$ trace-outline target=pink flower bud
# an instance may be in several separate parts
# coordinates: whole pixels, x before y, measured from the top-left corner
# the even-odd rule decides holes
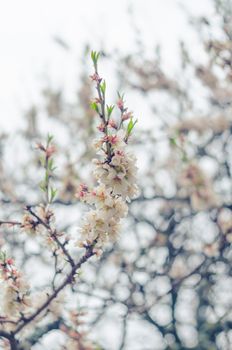
[[[55,154],[56,149],[54,145],[49,146],[46,150],[46,156],[49,158],[54,152]]]
[[[119,141],[119,139],[117,135],[109,135],[107,136],[106,136],[103,138],[105,142],[109,142],[113,145],[118,143],[117,142]]]
[[[120,98],[117,102],[117,104],[118,108],[122,111],[124,108],[124,103],[123,99]]]
[[[85,184],[81,184],[80,183],[79,188],[76,194],[74,195],[78,198],[83,198],[88,192],[88,188]]]
[[[96,127],[98,128],[97,129],[102,132],[106,131],[105,130],[105,125],[106,124],[102,123]]]
[[[119,156],[124,156],[124,152],[121,150],[116,150],[115,154]]]
[[[88,188],[87,185],[83,184],[80,184],[80,187],[82,191],[87,192],[88,192]]]
[[[109,138],[110,143],[112,144],[116,144],[119,140],[118,136],[116,135],[110,135]]]
[[[6,260],[6,263],[9,265],[13,265],[14,264],[14,260],[11,258],[10,258]]]
[[[128,119],[132,118],[133,114],[132,116],[132,112],[126,112],[128,113],[124,113],[122,116],[122,121],[128,120]]]
[[[115,121],[114,120],[110,120],[108,123],[108,126],[112,128],[117,129],[117,125]]]
[[[95,73],[89,77],[93,80],[91,81],[97,81],[95,82],[100,83],[102,79],[103,78],[99,78],[101,77],[96,73]]]

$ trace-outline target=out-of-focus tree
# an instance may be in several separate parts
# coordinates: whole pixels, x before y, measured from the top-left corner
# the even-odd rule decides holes
[[[133,96],[138,97],[144,105],[149,116],[139,118],[138,129],[132,143],[139,161],[139,179],[140,195],[131,201],[128,219],[123,227],[120,241],[109,245],[98,261],[91,260],[83,268],[65,298],[73,312],[67,316],[69,308],[61,297],[53,311],[49,309],[40,326],[34,324],[24,337],[32,348],[39,349],[47,346],[49,339],[61,333],[71,338],[80,327],[88,328],[90,339],[96,341],[102,349],[152,350],[157,349],[230,349],[232,345],[232,319],[231,310],[232,302],[231,253],[232,231],[232,116],[232,10],[230,1],[215,1],[215,18],[199,18],[193,21],[201,37],[204,60],[195,61],[191,54],[191,46],[187,43],[180,42],[180,63],[179,78],[175,79],[162,68],[162,49],[158,48],[152,60],[142,56],[143,49],[117,60],[119,84]],[[98,105],[93,105],[95,112],[89,108],[89,100],[93,92],[87,76],[83,75],[81,88],[77,96],[77,104],[66,103],[63,92],[48,88],[43,91],[43,105],[31,107],[26,116],[25,130],[18,137],[17,144],[23,145],[18,169],[15,173],[15,155],[10,154],[10,139],[4,134],[1,138],[1,198],[2,216],[6,220],[19,220],[20,208],[29,204],[32,208],[40,203],[37,185],[42,175],[38,169],[39,160],[28,146],[43,137],[43,126],[46,121],[55,136],[57,152],[56,161],[58,168],[54,174],[54,182],[59,190],[53,205],[57,220],[58,232],[64,232],[74,238],[77,233],[77,221],[83,213],[83,208],[76,199],[75,194],[79,185],[84,182],[91,187],[90,164],[94,152],[89,146],[95,137],[96,113]],[[60,274],[66,273],[55,266],[56,273],[52,277],[51,258],[57,265],[57,255],[49,256],[43,245],[33,237],[27,238],[15,228],[1,226],[1,245],[11,251],[22,271],[28,275],[30,283],[37,292],[46,287],[53,277],[55,287]],[[117,106],[130,118],[130,112],[123,110],[124,102],[121,95]],[[79,256],[74,247],[68,247],[73,255]],[[30,267],[38,265],[32,276]],[[88,349],[88,344],[79,348]],[[52,350],[60,347],[51,345]],[[13,166],[8,160],[14,159]],[[84,194],[89,191],[82,187]],[[63,349],[71,349],[67,344]]]

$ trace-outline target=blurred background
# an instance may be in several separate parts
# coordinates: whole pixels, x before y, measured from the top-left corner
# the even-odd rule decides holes
[[[184,39],[191,48],[191,53],[196,59],[202,54],[199,44],[198,34],[190,24],[190,15],[197,16],[213,16],[214,10],[211,1],[175,1],[170,0],[158,1],[146,1],[144,5],[141,1],[125,1],[121,0],[111,2],[102,0],[98,3],[94,1],[87,1],[83,4],[78,1],[45,1],[35,2],[23,0],[19,3],[8,2],[1,6],[1,38],[1,114],[8,113],[8,118],[2,118],[1,124],[9,130],[13,127],[3,120],[12,117],[15,125],[22,125],[20,110],[27,108],[29,103],[39,102],[41,86],[49,83],[57,88],[62,88],[70,99],[74,97],[77,87],[80,83],[79,78],[82,71],[81,64],[84,60],[89,67],[90,65],[89,59],[84,56],[86,45],[92,49],[101,49],[115,58],[102,67],[103,72],[109,67],[106,78],[115,74],[115,60],[120,54],[124,56],[138,52],[141,42],[144,57],[152,58],[158,44],[162,46],[162,64],[174,77],[180,60],[179,53],[179,41]],[[141,109],[137,112],[141,113]]]
[[[38,186],[42,176],[35,144],[46,139],[48,132],[53,134],[57,149],[56,161],[57,167],[55,181],[58,192],[54,205],[57,228],[76,238],[81,217],[87,209],[75,199],[76,187],[82,182],[93,184],[91,159],[95,156],[92,143],[97,134],[95,116],[88,103],[95,95],[89,77],[92,73],[90,50],[101,51],[99,67],[100,75],[106,79],[108,104],[117,102],[117,91],[124,92],[127,105],[138,120],[130,147],[138,158],[140,195],[130,205],[129,217],[123,224],[119,242],[107,249],[100,260],[92,261],[83,268],[79,281],[66,295],[62,318],[67,318],[66,311],[73,308],[84,315],[84,328],[95,347],[82,349],[129,350],[197,349],[208,350],[232,348],[232,281],[231,277],[232,207],[232,119],[231,115],[232,93],[232,4],[230,0],[179,1],[173,0],[64,1],[42,0],[38,2],[27,0],[16,2],[11,0],[0,4],[0,41],[1,45],[0,70],[0,218],[20,219],[25,204],[36,205],[42,201]],[[34,292],[38,292],[48,286],[53,274],[52,257],[40,241],[10,228],[0,228],[0,245],[11,252],[26,275]],[[57,328],[44,333],[31,349],[74,349],[65,345],[65,335]],[[69,250],[78,258],[82,252],[70,244]],[[48,320],[61,317],[51,311]]]

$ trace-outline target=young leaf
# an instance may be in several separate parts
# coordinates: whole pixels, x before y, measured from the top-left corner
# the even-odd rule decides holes
[[[109,119],[113,111],[115,106],[114,105],[108,106],[107,104],[106,109],[107,107],[107,113]]]
[[[105,79],[100,86],[101,91],[103,95],[104,96],[105,96],[106,86],[106,84]]]
[[[133,119],[131,118],[127,126],[127,135],[129,136],[131,133],[134,127],[138,120],[136,119],[133,123]]]
[[[171,145],[176,146],[177,146],[177,143],[175,138],[174,137],[170,137],[169,140]]]
[[[1,261],[5,261],[6,259],[6,252],[4,251],[0,251],[0,259]]]
[[[42,167],[45,167],[45,158],[44,157],[40,157],[40,162]]]
[[[97,103],[95,102],[91,102],[90,105],[91,109],[92,109],[98,113],[99,113],[99,109]]]
[[[46,191],[46,185],[44,181],[41,181],[39,185],[40,189],[44,192]]]
[[[118,98],[122,100],[124,100],[124,92],[121,96],[120,94],[117,90],[117,92]]]
[[[48,161],[48,168],[51,172],[53,169],[53,160],[51,157]]]
[[[100,53],[95,51],[91,51],[91,58],[93,62],[95,69],[97,68],[97,64],[100,54]]]
[[[50,144],[54,137],[52,136],[54,135],[48,134],[47,139],[47,146]]]
[[[56,189],[52,187],[51,186],[50,193],[50,201],[51,203],[54,199],[57,193],[57,189]]]

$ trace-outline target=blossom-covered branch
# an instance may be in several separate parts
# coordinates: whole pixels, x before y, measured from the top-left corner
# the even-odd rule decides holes
[[[49,135],[46,144],[38,143],[37,148],[42,152],[41,163],[44,169],[44,180],[39,184],[44,196],[43,203],[35,206],[29,205],[25,206],[25,213],[21,221],[9,220],[1,220],[0,225],[14,226],[19,227],[22,233],[27,234],[30,238],[40,240],[42,245],[48,249],[54,258],[55,273],[45,297],[40,299],[40,292],[34,292],[25,281],[22,273],[15,267],[13,259],[8,257],[6,253],[2,251],[0,257],[0,273],[5,292],[2,301],[4,306],[1,310],[0,319],[0,338],[7,339],[2,344],[16,350],[21,350],[24,343],[32,344],[33,340],[25,338],[24,331],[51,314],[55,317],[62,317],[62,311],[53,313],[54,306],[59,300],[61,293],[68,285],[72,285],[77,282],[77,273],[84,263],[88,261],[94,255],[100,255],[108,242],[115,242],[119,234],[120,222],[127,214],[128,208],[126,203],[136,196],[138,192],[136,181],[137,166],[135,156],[127,151],[128,142],[135,124],[132,113],[127,111],[123,99],[120,95],[117,103],[119,110],[119,121],[112,119],[113,106],[106,105],[106,84],[98,74],[98,64],[99,54],[93,51],[91,55],[94,67],[94,73],[91,79],[96,82],[97,98],[90,104],[101,119],[97,129],[103,134],[95,143],[98,159],[94,159],[94,176],[97,181],[97,185],[91,189],[82,184],[78,188],[77,197],[93,207],[86,215],[79,231],[80,236],[77,243],[76,238],[68,236],[65,232],[59,231],[56,227],[55,213],[52,207],[57,191],[52,184],[53,173],[55,169],[53,157],[56,149],[52,142],[53,138]],[[70,345],[83,349],[94,349],[94,346],[83,347],[80,343],[84,341],[81,333],[62,322],[57,322],[56,327],[62,324],[62,331],[72,338]],[[71,253],[69,246],[72,241],[85,250],[80,258],[76,260],[76,254]],[[56,276],[60,273],[63,280],[56,284]],[[72,337],[75,331],[76,336]]]
[[[93,143],[97,152],[98,158],[93,161],[95,166],[94,175],[98,183],[96,187],[90,189],[84,184],[80,184],[77,196],[80,200],[94,206],[86,215],[82,226],[80,232],[79,246],[91,245],[96,240],[95,249],[96,254],[100,255],[106,243],[110,241],[114,242],[118,238],[120,220],[127,215],[128,208],[126,202],[137,195],[138,191],[136,176],[137,172],[135,156],[127,151],[127,143],[136,122],[133,122],[133,114],[127,112],[123,99],[120,95],[117,104],[120,111],[120,116],[117,121],[111,117],[114,109],[114,105],[108,106],[105,101],[106,89],[106,82],[99,76],[98,69],[98,62],[99,54],[93,51],[91,55],[94,66],[94,74],[90,77],[96,83],[97,96],[92,103],[92,107],[98,114],[101,121],[97,128],[103,135]],[[128,119],[130,120],[125,128],[124,123]]]

